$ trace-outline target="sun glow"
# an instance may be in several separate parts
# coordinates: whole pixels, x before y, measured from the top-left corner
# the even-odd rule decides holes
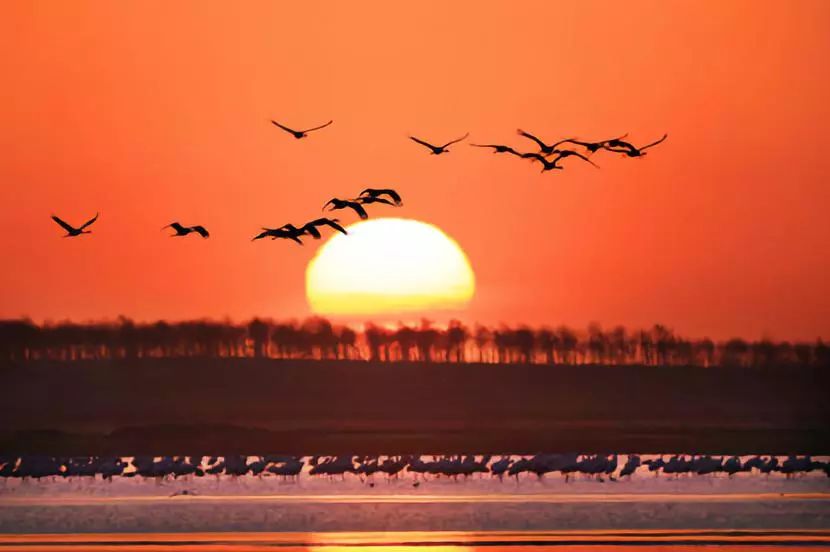
[[[457,310],[465,307],[474,294],[475,278],[468,259],[458,244],[438,228],[430,224],[410,219],[384,218],[358,222],[346,228],[350,235],[336,233],[319,250],[308,266],[306,276],[306,291],[310,306],[315,313],[336,315],[389,313],[438,310]]]

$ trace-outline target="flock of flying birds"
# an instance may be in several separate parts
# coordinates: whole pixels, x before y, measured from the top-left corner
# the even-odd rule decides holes
[[[655,146],[667,139],[667,133],[654,142],[638,147],[625,140],[626,135],[599,141],[584,141],[574,138],[569,138],[550,144],[525,131],[518,129],[518,135],[534,142],[540,149],[535,152],[521,152],[510,146],[499,144],[469,144],[474,147],[491,148],[495,154],[506,153],[521,159],[542,163],[542,172],[564,169],[558,163],[564,159],[575,157],[600,168],[588,157],[602,150],[617,153],[633,158],[646,155],[646,150]],[[364,206],[376,203],[399,207],[403,204],[400,194],[392,188],[366,188],[356,198],[347,199],[333,198],[324,204],[323,211],[350,209],[362,219],[369,218]],[[288,239],[302,245],[301,237],[308,236],[314,239],[321,239],[320,227],[327,226],[346,235],[346,230],[336,218],[321,217],[299,226],[286,224],[278,228],[263,227],[261,232],[253,237],[252,241],[265,238],[278,239]],[[186,226],[176,221],[161,228],[171,228],[174,232],[170,237],[183,237],[194,233],[206,239],[211,235],[203,225]],[[99,218],[97,214],[78,228],[52,214],[52,219],[66,231],[65,237],[75,237],[92,233],[88,228]],[[412,141],[425,147],[435,156],[450,152],[449,147],[466,139],[468,134],[438,146],[413,136],[408,136]],[[272,120],[272,124],[298,139],[306,138],[312,132],[332,125],[333,120],[318,126],[302,130],[296,130]],[[562,146],[567,144],[583,148],[585,153]]]

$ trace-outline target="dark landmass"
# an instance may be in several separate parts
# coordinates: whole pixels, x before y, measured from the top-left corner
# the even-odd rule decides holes
[[[755,368],[571,365],[387,363],[253,359],[191,358],[122,360],[44,361],[0,364],[0,453],[72,455],[113,454],[328,454],[604,452],[750,454],[830,454],[830,371],[816,367]]]

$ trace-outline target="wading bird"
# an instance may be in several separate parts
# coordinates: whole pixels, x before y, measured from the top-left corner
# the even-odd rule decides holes
[[[303,130],[298,131],[290,128],[281,124],[277,121],[271,120],[272,124],[294,136],[295,139],[299,139],[307,137],[309,132],[315,131],[326,127],[332,124],[334,120],[331,120],[324,124],[319,126]]]
[[[349,208],[355,211],[361,219],[367,219],[368,215],[360,203],[355,201],[338,199],[339,198],[333,198],[323,205],[323,210],[326,210],[326,207],[331,206],[328,211]]]
[[[415,142],[424,146],[431,150],[431,154],[438,155],[450,152],[447,148],[451,145],[462,141],[468,137],[470,133],[466,133],[465,135],[459,138],[446,143],[440,146],[435,146],[427,142],[413,136],[408,137]]]
[[[275,229],[271,229],[263,227],[261,233],[252,238],[253,241],[268,237],[275,239],[290,239],[301,245],[304,243],[299,239],[297,231],[283,228]]]
[[[363,190],[360,194],[361,197],[370,197],[375,198],[380,197],[386,195],[393,201],[396,206],[402,206],[402,201],[401,197],[395,190],[391,189],[375,189],[370,188]]]
[[[539,145],[541,154],[548,156],[558,152],[557,151],[556,148],[570,139],[561,140],[551,145],[548,145],[537,137],[521,129],[517,129],[518,134],[533,141]]]
[[[94,217],[86,222],[80,227],[76,228],[67,223],[55,215],[50,217],[68,233],[63,237],[75,237],[84,234],[88,234],[93,233],[89,230],[84,230],[89,226],[93,224],[98,218],[99,214],[97,213]]]
[[[664,134],[659,140],[638,148],[632,145],[631,143],[617,139],[609,141],[607,145],[602,147],[607,150],[618,153],[622,153],[629,157],[640,157],[646,155],[645,150],[661,143],[668,138],[668,134]]]
[[[209,233],[205,227],[198,225],[186,227],[177,222],[174,222],[163,227],[162,230],[166,228],[173,228],[176,233],[169,236],[172,237],[182,237],[194,232],[202,236],[202,238],[209,238]]]

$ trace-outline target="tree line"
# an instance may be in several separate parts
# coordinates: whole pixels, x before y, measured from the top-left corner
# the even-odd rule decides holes
[[[814,342],[793,342],[764,339],[752,341],[736,338],[717,342],[707,338],[688,339],[659,324],[649,329],[632,330],[619,326],[607,330],[594,323],[582,331],[567,327],[506,327],[468,326],[456,320],[439,327],[424,319],[420,324],[389,327],[368,323],[360,330],[319,317],[287,322],[257,319],[238,324],[227,321],[196,320],[175,322],[138,323],[123,317],[115,321],[83,323],[63,322],[38,325],[29,320],[0,320],[0,359],[19,361],[46,359],[62,360],[201,357],[244,357],[294,359],[453,362],[576,364],[620,364],[764,367],[775,365],[830,366],[830,346],[819,339]]]

